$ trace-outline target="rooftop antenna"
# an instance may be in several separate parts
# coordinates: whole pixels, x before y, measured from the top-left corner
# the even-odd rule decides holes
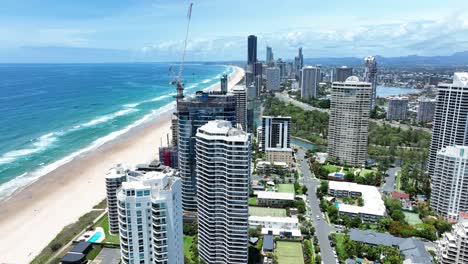
[[[183,49],[182,58],[181,62],[180,62],[178,75],[176,80],[172,81],[171,84],[176,86],[177,94],[176,96],[177,100],[182,98],[184,97],[183,93],[184,89],[182,81],[182,76],[185,59],[187,43],[188,39],[189,29],[191,17],[193,3],[190,3],[188,10],[187,17],[187,21],[186,32]]]

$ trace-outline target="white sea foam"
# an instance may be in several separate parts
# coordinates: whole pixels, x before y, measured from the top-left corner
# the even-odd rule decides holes
[[[201,82],[201,83],[205,84],[210,82],[211,81],[213,80],[211,79],[206,79]]]
[[[128,132],[132,129],[160,116],[163,113],[174,109],[176,104],[175,101],[161,107],[157,110],[153,110],[140,119],[120,130],[111,133],[94,141],[88,146],[73,153],[72,153],[65,157],[52,163],[42,167],[37,170],[30,173],[24,173],[5,183],[0,186],[0,200],[8,199],[14,192],[29,185],[37,180],[42,176],[49,173],[79,156],[95,149],[103,145],[104,144],[116,139],[120,136]]]
[[[130,108],[128,109],[124,109],[113,113],[98,117],[88,122],[78,125],[77,125],[67,132],[69,132],[74,131],[81,128],[86,127],[90,127],[94,126],[98,124],[104,123],[116,118],[117,117],[127,115],[127,114],[139,111],[138,109]]]
[[[51,132],[36,139],[31,141],[32,142],[31,146],[24,148],[11,151],[3,154],[0,158],[0,164],[5,164],[10,163],[20,158],[22,158],[34,153],[42,151],[48,147],[57,140],[56,136],[60,132]]]

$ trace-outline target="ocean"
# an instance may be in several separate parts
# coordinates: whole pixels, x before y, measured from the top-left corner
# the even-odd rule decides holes
[[[40,177],[80,155],[118,137],[131,129],[156,117],[162,112],[175,109],[175,87],[169,84],[173,77],[168,69],[173,66],[176,73],[178,66],[160,63],[150,64],[141,64],[0,64],[0,200],[7,198],[15,191],[35,181]],[[191,93],[206,88],[218,82],[222,74],[229,74],[233,72],[233,66],[190,64],[184,66],[185,93]]]

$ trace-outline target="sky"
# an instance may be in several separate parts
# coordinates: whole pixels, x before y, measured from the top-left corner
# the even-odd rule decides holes
[[[187,20],[187,9],[190,2],[194,3],[187,49],[187,61],[215,61],[246,60],[247,36],[253,34],[258,36],[258,59],[265,59],[265,45],[273,47],[275,58],[291,59],[296,55],[298,47],[302,47],[305,58],[330,57],[363,57],[369,55],[379,55],[389,57],[413,55],[450,55],[456,52],[468,50],[468,0],[462,0],[296,0],[201,0],[197,1],[173,0],[83,0],[78,1],[64,0],[2,0],[0,6],[0,62],[132,62],[177,61],[181,58]]]

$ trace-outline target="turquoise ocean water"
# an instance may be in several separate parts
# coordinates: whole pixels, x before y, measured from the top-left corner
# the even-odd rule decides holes
[[[7,197],[16,190],[33,182],[41,176],[66,163],[79,155],[114,139],[135,127],[156,117],[159,113],[173,109],[175,105],[175,88],[169,84],[172,78],[169,72],[170,64],[0,64],[0,200]],[[201,65],[191,64],[184,67],[184,80],[187,93],[204,89],[218,82],[221,74],[234,72],[232,67],[219,65]]]

